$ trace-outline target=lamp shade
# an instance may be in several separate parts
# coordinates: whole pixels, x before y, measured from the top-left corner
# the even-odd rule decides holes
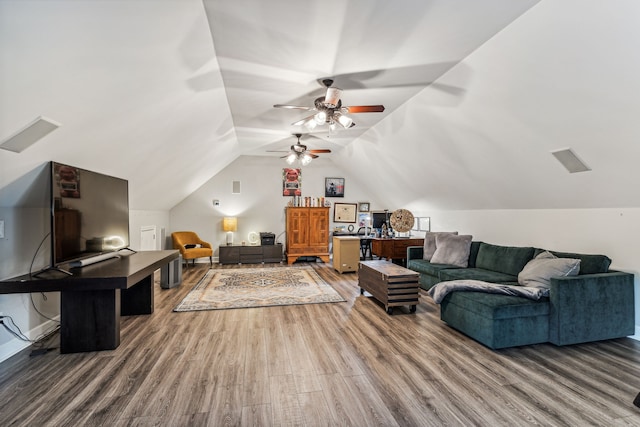
[[[223,222],[223,230],[227,232],[233,232],[237,231],[237,218],[235,217],[224,217]]]

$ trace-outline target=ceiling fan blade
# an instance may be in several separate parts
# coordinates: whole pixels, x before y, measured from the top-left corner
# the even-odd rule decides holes
[[[302,125],[311,120],[314,120],[315,115],[312,115],[295,122],[291,124],[294,126]]]
[[[306,152],[310,154],[308,155],[314,159],[318,158],[320,156],[310,153],[309,152],[309,151]]]
[[[281,104],[275,104],[274,107],[275,108],[295,109],[307,110],[311,110],[315,108],[310,107],[300,106],[289,105]]]
[[[353,106],[345,107],[349,113],[358,113],[379,112],[383,112],[386,108],[382,105],[370,105],[368,106]]]
[[[329,149],[316,149],[312,150],[307,150],[308,153],[322,154],[323,153],[331,153],[331,150]]]

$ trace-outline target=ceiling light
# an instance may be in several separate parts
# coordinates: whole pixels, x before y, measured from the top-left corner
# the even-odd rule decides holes
[[[337,113],[333,116],[337,117],[337,121],[346,129],[350,127],[353,123],[353,120],[349,117],[345,115],[338,113]]]
[[[297,155],[297,154],[292,152],[286,157],[286,161],[289,165],[293,164],[296,160],[298,156]]]
[[[316,124],[322,124],[326,122],[327,117],[327,113],[324,111],[320,111],[314,116],[314,120],[318,123]]]
[[[303,166],[309,165],[308,164],[311,162],[312,158],[308,153],[305,153],[301,156],[300,161]]]
[[[316,119],[308,119],[304,124],[305,127],[310,131],[311,131],[316,128],[318,124],[315,120]]]

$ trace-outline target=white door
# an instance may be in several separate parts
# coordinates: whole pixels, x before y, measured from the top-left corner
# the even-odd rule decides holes
[[[141,226],[141,250],[144,251],[153,250],[157,250],[156,237],[156,229],[155,225],[151,226]]]

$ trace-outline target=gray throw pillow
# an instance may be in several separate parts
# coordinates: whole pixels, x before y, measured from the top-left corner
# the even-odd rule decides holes
[[[436,236],[436,249],[431,259],[431,263],[438,264],[446,264],[453,265],[464,268],[468,267],[468,260],[469,258],[472,239],[472,235],[458,235],[447,234]]]
[[[430,261],[432,257],[436,250],[436,236],[441,235],[456,235],[459,233],[456,231],[452,232],[426,232],[424,240],[424,244],[423,257],[424,260]]]
[[[581,260],[569,258],[558,258],[546,250],[540,254],[526,264],[522,271],[518,275],[518,283],[523,286],[546,288],[550,288],[550,279],[553,277],[560,277],[575,276],[579,274]]]

